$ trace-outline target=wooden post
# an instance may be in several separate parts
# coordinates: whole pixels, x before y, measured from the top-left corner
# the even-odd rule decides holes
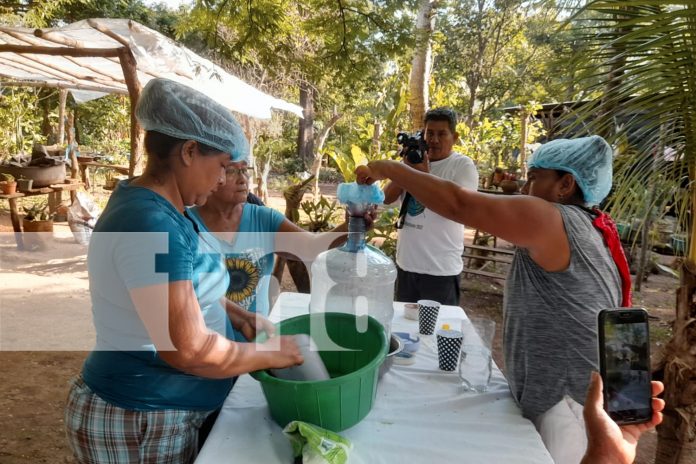
[[[8,200],[10,208],[10,214],[17,247],[20,251],[24,249],[22,230],[19,217],[16,198],[9,198]]]
[[[67,141],[70,148],[71,170],[71,179],[78,179],[79,165],[76,153],[76,148],[77,144],[74,138],[74,118],[73,114],[69,114],[67,120]],[[59,192],[59,196],[61,195]]]
[[[59,89],[59,112],[58,135],[58,144],[63,145],[65,141],[65,112],[67,96],[67,89]]]
[[[142,161],[144,138],[144,133],[135,116],[135,109],[139,99],[141,90],[141,86],[137,74],[137,63],[130,49],[123,47],[119,53],[119,59],[124,75],[130,98],[131,120],[131,153],[129,165],[129,178],[138,175],[142,172]]]

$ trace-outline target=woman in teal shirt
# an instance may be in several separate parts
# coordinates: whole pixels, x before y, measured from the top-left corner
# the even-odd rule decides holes
[[[218,244],[200,233],[184,212],[186,205],[203,205],[214,190],[225,184],[225,170],[232,160],[246,157],[248,149],[242,130],[230,112],[206,96],[180,84],[164,79],[154,79],[144,88],[135,114],[146,131],[147,166],[142,176],[118,184],[95,228],[88,254],[90,288],[97,346],[88,356],[81,375],[72,383],[65,414],[67,436],[78,463],[190,462],[195,458],[198,430],[204,419],[221,405],[231,388],[235,376],[255,370],[286,367],[303,362],[293,339],[280,336],[279,350],[257,348],[256,344],[231,342],[233,328],[251,339],[257,325],[272,333],[272,326],[223,298],[229,280],[220,260]]]
[[[299,227],[272,208],[247,203],[248,185],[248,167],[246,158],[230,163],[226,171],[226,184],[211,195],[209,200],[204,206],[189,208],[187,213],[202,231],[211,231],[218,239],[225,256],[225,264],[231,277],[226,297],[249,311],[266,316],[270,313],[270,291],[274,257],[274,253],[278,253],[289,259],[311,261],[321,252],[339,245],[346,241],[348,228],[345,222],[325,234],[313,234]],[[375,212],[371,211],[366,215],[367,228],[372,227]]]

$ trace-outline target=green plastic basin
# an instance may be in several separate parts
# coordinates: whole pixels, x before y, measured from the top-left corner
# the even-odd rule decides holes
[[[325,318],[326,332],[333,342],[348,350],[336,351],[323,351],[319,340],[319,353],[332,379],[321,381],[294,381],[275,378],[265,371],[258,371],[251,374],[260,383],[274,421],[283,428],[293,420],[305,421],[336,432],[347,429],[361,421],[371,410],[376,394],[379,367],[384,360],[387,350],[387,337],[383,326],[370,316],[358,316],[367,319],[367,330],[358,333],[357,317],[351,314],[327,312],[304,315],[285,320],[276,325],[279,335],[310,334],[310,325],[320,323]]]

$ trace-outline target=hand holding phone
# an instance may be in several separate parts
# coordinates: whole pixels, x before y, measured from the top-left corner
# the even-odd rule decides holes
[[[618,424],[637,424],[651,421],[653,414],[652,407],[648,317],[645,309],[635,308],[602,310],[598,316],[599,350],[600,370],[604,386],[604,407],[611,418]]]
[[[661,382],[651,381],[653,415],[650,422],[619,426],[610,418],[604,409],[603,390],[602,381],[598,373],[593,372],[588,390],[583,412],[588,440],[587,450],[581,464],[595,464],[600,463],[629,464],[634,462],[638,442],[642,434],[660,424],[662,420],[662,411],[665,405],[664,401],[656,397],[665,389]]]

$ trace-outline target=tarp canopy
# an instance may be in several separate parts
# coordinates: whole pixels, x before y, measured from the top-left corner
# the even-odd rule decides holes
[[[12,27],[0,27],[0,44],[23,46],[83,49],[86,55],[128,46],[136,59],[138,80],[142,86],[154,77],[162,77],[174,80],[201,91],[232,110],[256,118],[267,119],[271,117],[271,109],[288,111],[302,118],[302,107],[264,93],[224,70],[210,61],[196,54],[161,34],[138,23],[127,19],[88,19],[58,28],[38,30]],[[0,78],[7,84],[18,84],[64,88],[70,90],[77,102],[84,102],[109,94],[128,94],[124,73],[117,56],[65,56],[40,53],[26,53],[20,52],[0,51]]]

